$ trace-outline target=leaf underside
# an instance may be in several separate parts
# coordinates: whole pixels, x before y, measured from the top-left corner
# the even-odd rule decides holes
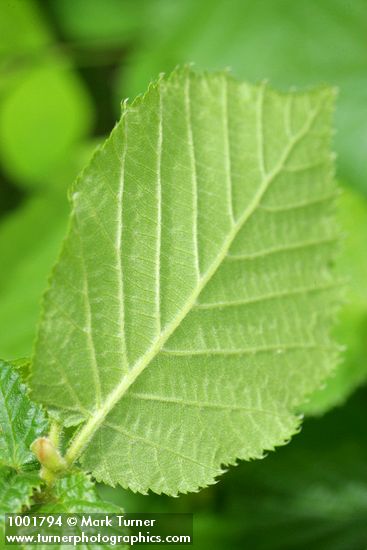
[[[144,492],[150,490],[171,494],[192,491],[212,483],[223,467],[237,460],[263,457],[264,452],[284,443],[298,430],[299,420],[292,411],[325,379],[335,365],[337,351],[328,334],[339,295],[331,268],[335,249],[333,158],[330,152],[330,123],[335,92],[326,87],[304,93],[280,94],[263,85],[253,86],[233,80],[227,73],[199,74],[183,68],[151,86],[145,96],[124,107],[122,118],[72,189],[72,215],[69,233],[46,295],[33,364],[31,383],[34,396],[52,409],[66,425],[83,422],[92,427],[81,463],[99,480]]]

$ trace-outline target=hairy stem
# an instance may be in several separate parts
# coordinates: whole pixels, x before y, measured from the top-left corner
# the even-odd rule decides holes
[[[62,433],[62,426],[56,421],[52,421],[49,434],[49,438],[57,450],[60,446],[60,441]]]

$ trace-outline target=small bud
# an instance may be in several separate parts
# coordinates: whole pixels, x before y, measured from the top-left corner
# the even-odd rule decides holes
[[[42,437],[35,440],[32,444],[30,448],[37,458],[43,467],[51,472],[55,473],[63,471],[66,467],[65,461],[58,450],[54,445],[50,439],[46,437]]]

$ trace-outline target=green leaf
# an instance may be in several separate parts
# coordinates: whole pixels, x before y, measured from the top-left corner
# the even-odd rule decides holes
[[[19,375],[10,365],[0,361],[0,465],[20,470],[27,464],[34,462],[34,457],[29,448],[34,439],[46,432],[48,423],[41,408],[30,400],[28,396],[26,387],[21,383]]]
[[[253,86],[235,81],[225,73],[201,75],[185,69],[151,86],[146,95],[124,109],[122,119],[85,171],[72,191],[72,217],[68,236],[45,299],[31,377],[32,394],[49,407],[67,424],[86,422],[73,441],[66,458],[71,462],[83,451],[82,464],[99,480],[144,492],[149,489],[170,494],[194,490],[213,482],[224,464],[262,456],[265,450],[284,443],[298,430],[299,418],[291,411],[324,380],[335,364],[336,349],[328,334],[338,296],[330,266],[335,251],[336,228],[333,219],[334,185],[330,150],[330,120],[334,94],[328,87],[300,94],[279,94],[263,85]]]
[[[60,479],[57,479],[52,489],[52,501],[41,506],[38,513],[45,513],[49,514],[58,513],[78,513],[82,514],[89,513],[121,513],[122,509],[115,505],[102,500],[96,493],[95,486],[89,476],[81,472],[76,472]]]
[[[31,364],[31,359],[29,358],[19,358],[21,359],[14,360],[11,362],[11,366],[16,369],[16,370],[20,376],[21,382],[22,380],[25,384],[30,374]]]
[[[367,100],[367,61],[365,35],[367,16],[365,0],[320,0],[313,2],[306,0],[229,0],[225,3],[221,0],[187,0],[183,2],[156,0],[149,3],[150,12],[146,16],[147,26],[139,46],[131,50],[129,64],[124,60],[121,70],[121,85],[117,93],[131,97],[143,91],[151,78],[160,71],[170,71],[178,64],[190,61],[196,63],[199,68],[217,68],[230,66],[239,76],[255,81],[267,78],[278,87],[305,86],[327,82],[340,87],[340,94],[336,116],[336,145],[339,161],[339,172],[345,181],[367,192],[367,179],[361,175],[367,173],[366,139],[367,111],[365,107]]]
[[[4,515],[7,513],[19,513],[23,511],[25,507],[28,508],[32,503],[32,496],[35,490],[39,488],[42,482],[38,473],[24,472],[17,472],[4,468],[0,468],[0,548],[3,548],[5,533]]]
[[[75,472],[65,477],[56,480],[52,488],[52,493],[50,501],[38,507],[36,511],[37,514],[73,513],[78,514],[120,514],[123,512],[122,508],[108,502],[104,501],[97,495],[94,484],[88,476],[81,472]],[[48,550],[48,545],[37,544],[37,550]],[[99,548],[103,549],[111,548],[111,545],[95,545],[96,550]],[[56,545],[57,548],[66,549],[71,547],[69,545]],[[80,544],[81,550],[90,548],[90,545]],[[62,528],[61,532],[56,529],[55,534],[62,534]],[[25,548],[35,548],[35,546],[25,546]],[[125,545],[120,548],[128,548]],[[27,534],[31,533],[28,528]]]
[[[4,514],[21,512],[24,507],[30,507],[32,500],[31,498],[34,490],[39,488],[42,482],[37,472],[36,473],[28,472],[24,472],[20,473],[2,468],[0,470],[0,524]]]

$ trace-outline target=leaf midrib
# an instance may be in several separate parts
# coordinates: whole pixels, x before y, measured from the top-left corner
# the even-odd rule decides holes
[[[275,167],[267,174],[265,170],[262,131],[262,95],[261,91],[259,95],[258,128],[259,156],[260,171],[264,176],[263,181],[253,199],[235,224],[224,241],[220,252],[207,270],[200,279],[196,288],[184,306],[174,319],[169,323],[156,341],[143,356],[139,358],[128,373],[109,395],[101,406],[85,424],[73,441],[65,457],[69,465],[77,460],[107,416],[114,408],[130,387],[160,351],[169,338],[185,318],[195,304],[198,297],[206,285],[211,279],[227,255],[229,249],[237,235],[249,218],[254,214],[270,185],[283,168],[286,161],[294,148],[308,133],[320,110],[322,105],[321,101],[310,114],[302,128],[289,141]]]

